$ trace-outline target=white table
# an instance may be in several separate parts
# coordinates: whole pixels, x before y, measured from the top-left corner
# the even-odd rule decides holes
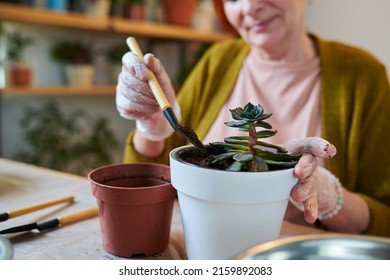
[[[87,178],[0,158],[0,213],[7,212],[43,202],[73,195],[76,201],[72,204],[62,204],[11,219],[0,223],[0,230],[10,227],[21,225],[26,223],[41,222],[96,206],[96,199],[92,196],[90,184]],[[36,231],[7,235],[14,246],[14,259],[34,259],[47,260],[51,259],[70,260],[121,259],[105,251],[102,245],[98,217],[94,217],[55,229],[40,232]],[[180,214],[178,205],[176,201],[174,209],[169,246],[163,253],[145,259],[185,259],[185,248]],[[284,222],[280,238],[293,235],[316,233],[321,231]]]

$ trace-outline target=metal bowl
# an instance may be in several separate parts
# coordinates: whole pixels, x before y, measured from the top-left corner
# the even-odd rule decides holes
[[[13,255],[13,248],[11,242],[6,238],[0,235],[0,260],[5,260],[12,259]]]
[[[390,260],[390,239],[370,236],[345,234],[310,234],[297,236],[271,241],[252,247],[236,257],[236,259],[255,260]]]

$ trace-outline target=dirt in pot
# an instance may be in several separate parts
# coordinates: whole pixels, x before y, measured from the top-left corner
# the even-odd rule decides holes
[[[192,128],[186,126],[178,125],[177,128],[178,132],[184,137],[192,143],[198,150],[202,156],[207,157],[208,153],[206,148],[199,139],[197,135]]]
[[[108,180],[103,183],[106,185],[116,187],[150,187],[162,185],[170,182],[168,182],[168,181],[155,178],[137,177],[131,177],[129,178],[121,178]]]
[[[181,160],[186,162],[190,164],[196,165],[202,167],[216,169],[225,170],[229,165],[229,163],[224,162],[224,164],[215,164],[213,163],[215,156],[216,155],[221,153],[225,150],[224,149],[213,147],[208,146],[207,148],[206,146],[207,152],[207,154],[201,153],[198,149],[194,148],[190,148],[182,151],[178,154],[178,156]]]
[[[206,146],[207,151],[207,155],[200,153],[198,149],[192,147],[182,151],[178,153],[178,156],[181,160],[190,164],[205,168],[215,169],[222,170],[227,170],[228,168],[234,161],[232,158],[223,161],[213,162],[216,156],[226,152],[226,149],[220,147],[212,146]],[[269,171],[281,170],[291,168],[291,166],[286,167],[268,164]]]

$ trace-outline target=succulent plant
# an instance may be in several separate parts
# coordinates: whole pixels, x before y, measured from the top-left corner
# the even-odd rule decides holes
[[[287,168],[295,166],[301,155],[291,155],[283,147],[267,143],[259,140],[260,139],[274,136],[278,130],[272,130],[272,126],[265,120],[271,117],[273,114],[265,114],[263,107],[259,104],[256,106],[249,102],[243,108],[239,107],[230,111],[234,121],[224,122],[227,126],[240,129],[238,130],[248,132],[248,136],[233,136],[225,138],[223,142],[212,142],[210,145],[223,150],[223,153],[214,155],[209,165],[211,166],[226,166],[224,169],[232,171],[254,171],[252,172],[266,171],[277,168]],[[256,131],[260,127],[265,129]]]
[[[84,42],[66,40],[57,41],[53,44],[51,48],[51,54],[50,52],[51,58],[55,60],[63,63],[86,64],[92,63],[93,57],[92,46],[88,43],[82,43]]]
[[[14,62],[20,61],[22,60],[24,51],[27,46],[31,45],[35,42],[34,41],[33,37],[23,35],[22,33],[18,32],[8,32],[4,31],[5,34],[7,39],[7,48],[8,58],[12,61],[16,61]]]

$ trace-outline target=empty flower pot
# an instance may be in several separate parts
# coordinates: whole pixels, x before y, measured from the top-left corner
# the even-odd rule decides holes
[[[150,256],[164,251],[169,243],[173,206],[176,192],[170,183],[170,169],[167,165],[148,163],[130,163],[128,164],[116,164],[104,166],[91,171],[88,176],[92,187],[92,192],[97,201],[99,212],[99,217],[103,246],[110,253],[122,257],[131,257],[135,255],[141,255]]]

